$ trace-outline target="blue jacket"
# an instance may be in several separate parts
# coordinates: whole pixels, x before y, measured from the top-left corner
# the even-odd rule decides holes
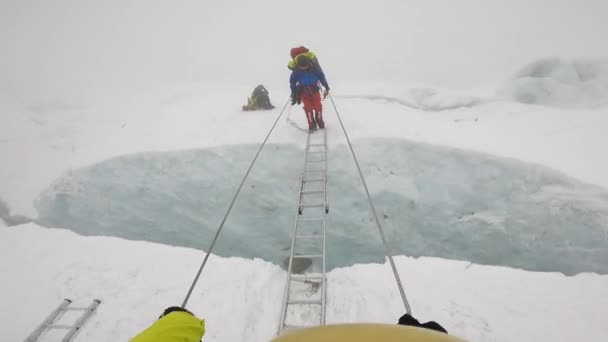
[[[292,92],[296,91],[297,87],[317,86],[319,81],[327,90],[329,87],[324,74],[320,67],[318,67],[313,64],[308,69],[304,70],[297,68],[297,67],[292,71],[290,79],[290,86]]]

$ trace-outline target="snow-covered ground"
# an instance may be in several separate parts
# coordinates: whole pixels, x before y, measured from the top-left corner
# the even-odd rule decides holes
[[[74,298],[77,305],[86,306],[95,297],[103,302],[80,337],[84,341],[123,341],[154,320],[162,309],[181,301],[202,256],[201,251],[107,237],[86,238],[64,230],[38,228],[31,224],[1,230],[0,249],[14,251],[11,255],[0,259],[0,272],[11,275],[3,278],[0,287],[4,303],[11,303],[10,310],[0,310],[0,321],[11,323],[3,325],[5,341],[22,339],[64,297]],[[608,299],[608,277],[591,274],[568,277],[555,273],[538,273],[438,259],[397,257],[396,261],[415,314],[423,320],[432,319],[439,321],[451,332],[474,341],[565,341],[582,339],[600,341],[606,336],[604,314]],[[260,260],[212,257],[188,306],[206,320],[207,333],[203,341],[267,341],[276,333],[285,275],[279,267]],[[327,323],[350,322],[375,322],[394,323],[404,311],[388,265],[367,264],[334,270],[329,275]]]
[[[131,208],[180,193],[169,177],[152,175],[146,180],[163,180],[149,187],[164,193],[140,193],[145,200],[130,204],[113,189],[129,182],[139,171],[132,161],[144,158],[156,173],[163,169],[180,170],[182,178],[218,181],[223,197],[197,198],[198,213],[164,202],[165,209],[200,224],[202,211],[206,225],[214,229],[251,156],[243,155],[261,141],[279,111],[241,113],[240,108],[253,86],[264,82],[279,110],[287,99],[287,51],[295,44],[308,44],[318,53],[332,87],[333,97],[365,168],[373,194],[379,198],[389,229],[403,223],[390,220],[406,210],[386,192],[390,190],[417,204],[444,209],[446,202],[479,197],[478,212],[451,217],[463,228],[484,227],[511,242],[521,239],[529,250],[542,244],[556,255],[572,255],[575,276],[521,270],[446,259],[397,257],[398,267],[416,317],[437,320],[453,333],[473,341],[608,340],[608,328],[603,324],[608,297],[608,275],[583,272],[604,272],[608,239],[608,161],[605,156],[608,129],[606,45],[608,3],[604,1],[512,1],[505,3],[471,0],[459,2],[410,0],[354,1],[346,9],[340,2],[308,1],[318,19],[308,28],[294,28],[294,4],[278,0],[211,3],[188,0],[179,6],[158,1],[105,1],[99,4],[62,0],[51,2],[4,1],[0,8],[0,117],[0,199],[0,259],[0,302],[11,310],[0,310],[1,341],[22,340],[65,296],[80,306],[98,297],[103,303],[79,337],[85,341],[125,340],[153,321],[166,306],[180,304],[207,246],[178,227],[169,228],[167,236],[191,241],[192,249],[101,236],[83,237],[64,229],[45,228],[35,223],[22,224],[25,215],[48,223],[48,213],[76,213],[78,218],[106,214],[109,223],[140,214],[140,222],[161,216],[163,211],[137,211]],[[212,256],[188,307],[207,320],[206,341],[265,341],[276,333],[285,275],[276,261]],[[367,263],[332,269],[328,281],[328,322],[395,322],[403,312],[389,267]],[[260,159],[265,166],[253,169],[254,181],[274,166],[297,173],[298,163],[273,161],[273,151],[299,151],[306,135],[282,119]],[[458,239],[443,240],[447,235],[424,236],[419,242],[452,249],[460,243],[470,254],[445,256],[473,261],[476,254],[503,246],[465,230]],[[274,209],[296,198],[291,183],[260,201],[251,190],[241,210]],[[330,103],[325,101],[330,152],[343,150],[345,141]],[[217,165],[204,158],[205,172],[165,164],[188,166],[188,159],[174,157],[217,153],[225,150]],[[355,167],[337,153],[330,163],[330,178]],[[83,223],[76,231],[92,235],[123,235]],[[515,265],[515,254],[528,254],[517,245],[494,264]],[[124,220],[125,230],[138,229],[138,240],[160,241]],[[290,117],[303,127],[302,110],[293,106]],[[261,243],[229,239],[229,231],[220,242],[229,245]],[[333,218],[347,216],[352,207],[338,205]],[[510,187],[503,186],[507,173],[523,178]],[[375,231],[364,217],[352,229]],[[418,235],[429,223],[421,221],[407,228]],[[405,250],[406,255],[438,255],[438,249],[424,247],[429,254]],[[400,160],[391,145],[413,150]],[[411,163],[393,171],[390,166],[409,159]],[[527,220],[544,212],[547,221]],[[289,236],[290,224],[284,231],[267,235]],[[132,168],[113,169],[116,160]],[[555,271],[567,266],[555,257]],[[358,186],[355,178],[340,189]],[[160,152],[167,152],[167,159],[153,159]],[[532,255],[527,261],[542,261],[540,255]],[[396,238],[391,241],[401,247],[407,244]]]

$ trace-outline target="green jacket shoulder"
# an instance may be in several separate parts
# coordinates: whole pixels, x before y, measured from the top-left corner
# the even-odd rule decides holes
[[[298,56],[304,55],[313,63],[318,65],[317,57],[316,56],[312,51],[308,51],[308,52],[295,56],[292,60],[289,61],[288,65],[288,69],[292,70],[295,68],[296,64],[295,60],[296,60]]]

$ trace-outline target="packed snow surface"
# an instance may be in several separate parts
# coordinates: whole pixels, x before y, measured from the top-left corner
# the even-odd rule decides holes
[[[201,251],[107,237],[82,237],[66,230],[48,229],[30,225],[0,229],[0,251],[13,250],[11,257],[0,258],[0,271],[11,276],[0,281],[0,293],[5,303],[14,303],[9,310],[0,310],[0,322],[12,322],[3,326],[3,341],[21,340],[64,298],[73,298],[77,306],[86,306],[95,298],[103,302],[79,337],[83,341],[125,341],[155,320],[165,307],[182,302],[196,268],[204,255]],[[453,334],[475,341],[564,341],[577,340],[602,341],[607,335],[604,319],[605,308],[608,304],[608,277],[591,274],[568,277],[555,273],[538,273],[431,258],[397,257],[396,261],[415,314],[422,320],[437,320]],[[277,331],[285,273],[276,265],[258,259],[226,258],[212,256],[189,303],[189,308],[206,320],[207,332],[203,341],[268,341]],[[372,322],[395,323],[404,310],[389,266],[381,264],[365,264],[332,270],[328,276],[327,323],[354,322]],[[31,287],[23,284],[38,284]]]
[[[608,340],[605,318],[608,283],[606,274],[608,161],[606,67],[608,1],[514,0],[510,2],[421,0],[350,1],[347,9],[341,1],[310,0],[306,3],[314,14],[314,26],[294,27],[302,6],[281,0],[215,2],[186,0],[178,4],[157,0],[87,2],[66,0],[42,2],[7,0],[0,7],[0,199],[0,287],[2,333],[0,341],[20,341],[66,296],[82,307],[97,297],[103,304],[79,337],[84,341],[126,340],[155,320],[166,306],[180,304],[210,239],[252,155],[288,98],[288,49],[302,43],[317,52],[331,86],[331,92],[358,155],[391,245],[401,255],[395,258],[415,315],[422,320],[437,320],[452,333],[475,341]],[[276,333],[286,273],[281,268],[293,219],[296,181],[302,163],[305,134],[282,118],[251,175],[219,242],[217,254],[212,256],[188,306],[207,321],[205,341],[266,341]],[[389,267],[383,264],[382,250],[331,102],[324,101],[329,147],[330,200],[328,322],[394,322],[404,312]],[[269,89],[277,111],[241,113],[240,109],[253,88],[261,82]],[[288,107],[286,115],[298,126],[305,125],[300,107]]]

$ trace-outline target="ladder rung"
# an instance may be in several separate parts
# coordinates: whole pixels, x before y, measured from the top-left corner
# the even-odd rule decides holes
[[[327,151],[307,151],[307,153],[314,154],[312,153],[316,154],[320,153],[324,153]]]
[[[323,221],[323,218],[300,218],[299,217],[298,222],[319,222]]]
[[[327,160],[325,159],[320,159],[316,160],[308,160],[306,161],[310,163],[317,162],[324,162]]]
[[[325,181],[325,178],[314,178],[310,179],[302,179],[303,182],[320,182]]]
[[[77,326],[61,324],[53,324],[48,326],[50,328],[64,329],[68,329],[77,328]]]
[[[318,326],[306,325],[293,325],[285,324],[283,327],[283,329],[301,329],[317,327]]]
[[[325,203],[317,203],[313,204],[303,204],[299,205],[299,208],[308,208],[321,207],[325,207]]]
[[[318,274],[314,275],[296,275],[292,274],[291,276],[291,280],[296,281],[315,281],[315,280],[319,281],[323,280],[323,276]]]
[[[303,191],[300,193],[305,194],[315,194],[324,193],[324,191],[320,190],[316,190],[312,191]]]
[[[297,299],[295,300],[288,300],[287,304],[306,305],[321,305],[322,303],[320,299]]]
[[[316,144],[311,144],[307,145],[310,147],[311,146],[318,146],[316,147],[320,146],[325,147],[325,144],[318,144],[314,143]]]
[[[89,309],[90,308],[84,307],[77,307],[71,308],[73,307],[68,307],[62,310],[67,311],[84,311]]]
[[[311,234],[309,235],[297,235],[296,238],[309,239],[319,238],[323,237],[319,234]]]
[[[326,169],[305,169],[305,172],[326,172]]]
[[[304,254],[302,255],[294,255],[293,258],[300,258],[298,259],[307,258],[321,258],[324,256],[321,254]]]

